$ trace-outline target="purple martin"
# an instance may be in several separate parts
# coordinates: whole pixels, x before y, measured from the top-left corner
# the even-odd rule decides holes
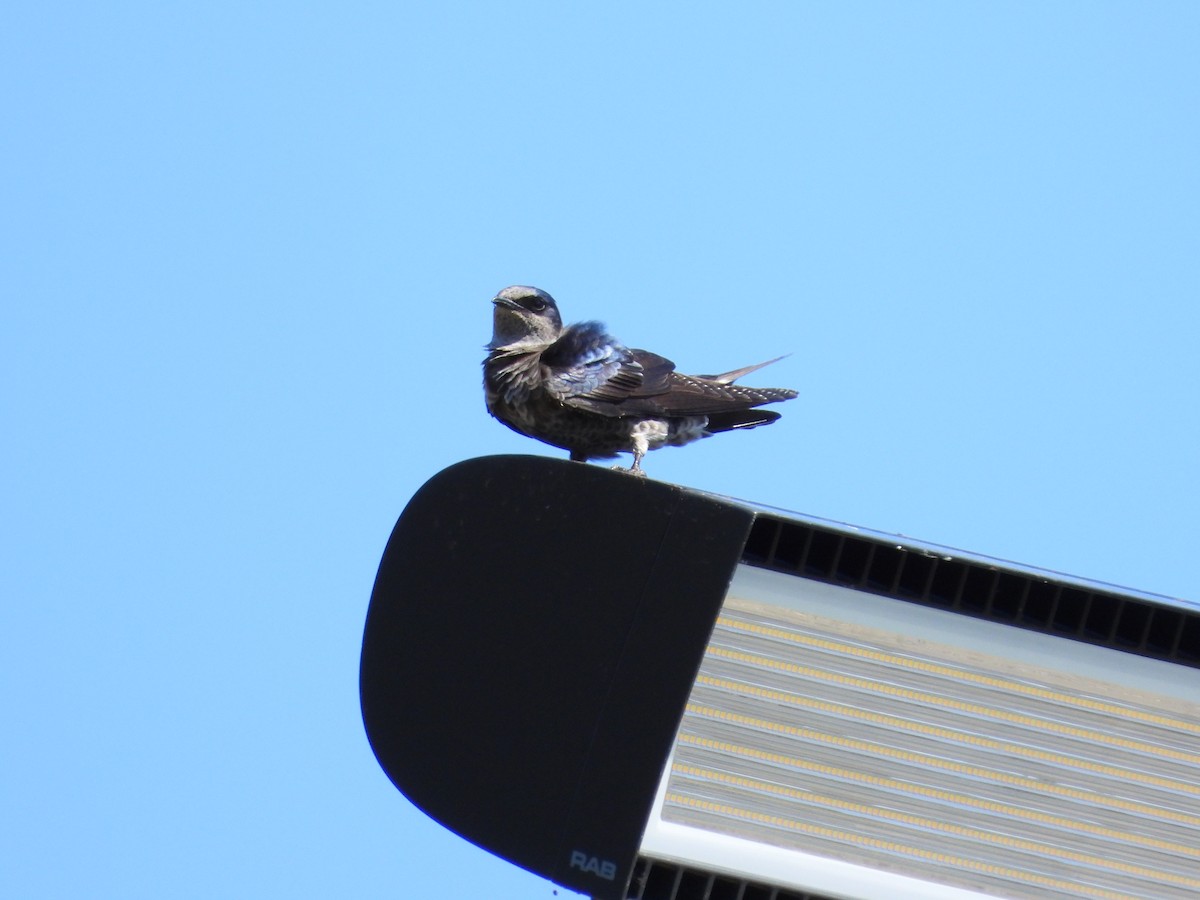
[[[733,384],[737,379],[777,360],[773,360],[717,375],[686,375],[676,372],[673,362],[657,354],[624,346],[598,322],[590,321],[564,327],[555,300],[547,293],[531,286],[510,286],[494,297],[493,335],[483,364],[486,407],[491,415],[519,433],[569,451],[571,459],[610,458],[621,452],[633,453],[631,472],[641,475],[643,455],[662,446],[680,446],[715,433],[768,424],[779,418],[779,413],[755,409],[760,405],[796,398],[797,391],[779,388],[754,388]]]

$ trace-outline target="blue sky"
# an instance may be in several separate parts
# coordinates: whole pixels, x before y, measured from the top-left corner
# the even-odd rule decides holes
[[[515,435],[486,416],[478,379],[494,292],[511,283],[535,284],[555,294],[567,320],[602,319],[627,343],[669,355],[685,371],[719,371],[791,352],[751,382],[800,389],[777,425],[649,456],[651,477],[1197,601],[1200,272],[1200,7],[1190,3],[604,4],[73,4],[14,2],[0,16],[0,405],[8,436],[0,446],[0,668],[4,722],[0,867],[8,894],[24,897],[551,897],[552,885],[472,847],[411,808],[373,761],[356,701],[358,649],[375,568],[394,519],[423,481],[459,459],[495,453],[563,454]]]

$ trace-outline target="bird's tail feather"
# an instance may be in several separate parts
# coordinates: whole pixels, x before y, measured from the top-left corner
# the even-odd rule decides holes
[[[780,413],[758,409],[742,409],[710,414],[704,431],[709,434],[744,428],[750,428],[771,423],[780,418]]]

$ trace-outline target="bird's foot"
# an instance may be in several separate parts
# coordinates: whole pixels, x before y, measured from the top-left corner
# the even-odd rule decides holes
[[[611,470],[643,478],[647,477],[647,473],[639,466],[634,466],[627,468],[619,465],[611,467]]]
[[[642,469],[641,464],[645,454],[645,449],[635,446],[634,451],[634,458],[631,467],[627,471],[628,473],[642,478],[646,477],[646,472]]]

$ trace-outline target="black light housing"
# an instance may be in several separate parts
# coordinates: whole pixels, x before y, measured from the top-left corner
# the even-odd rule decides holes
[[[1200,856],[1187,839],[1200,789],[1200,680],[1200,608],[1196,604],[1118,588],[560,460],[505,456],[468,460],[437,474],[411,499],[387,543],[366,619],[360,678],[363,718],[374,753],[395,786],[428,815],[489,852],[597,900],[669,900],[976,897],[1052,887],[1064,896],[1089,896],[1118,884],[1126,896],[1166,897],[1200,888]]]

